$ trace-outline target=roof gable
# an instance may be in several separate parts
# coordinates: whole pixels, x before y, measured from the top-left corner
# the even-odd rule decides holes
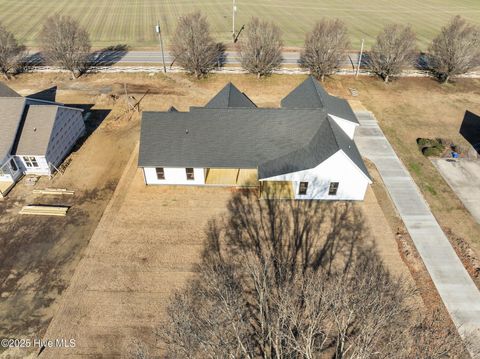
[[[243,93],[230,82],[226,86],[215,95],[207,104],[204,108],[219,108],[217,109],[226,108],[256,108],[256,105]]]
[[[311,75],[281,101],[282,108],[322,108],[328,113],[342,118],[351,122],[358,123],[357,119],[349,104],[346,100],[328,94],[318,81],[312,76]]]

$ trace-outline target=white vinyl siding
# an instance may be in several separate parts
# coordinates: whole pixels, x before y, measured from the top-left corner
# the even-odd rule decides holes
[[[369,183],[371,182],[368,178],[351,160],[344,152],[340,150],[328,159],[316,167],[311,169],[263,179],[265,181],[292,181],[296,199],[344,200],[363,200]],[[307,191],[305,195],[300,195],[300,182],[308,182]],[[332,183],[338,183],[338,188],[335,196],[328,193]]]
[[[194,179],[192,180],[187,179],[187,173],[186,168],[182,168],[164,167],[163,170],[164,175],[164,179],[159,179],[157,175],[157,167],[144,167],[145,183],[148,184],[153,184],[176,185],[205,185],[205,174],[203,168],[193,168]]]

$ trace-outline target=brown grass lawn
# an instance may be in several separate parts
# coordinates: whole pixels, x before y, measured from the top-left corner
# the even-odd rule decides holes
[[[424,157],[417,148],[415,140],[419,137],[437,137],[448,138],[459,144],[468,145],[459,132],[460,126],[466,109],[475,113],[480,113],[480,80],[458,80],[455,84],[441,85],[431,79],[418,78],[400,79],[391,84],[386,85],[371,78],[361,78],[357,81],[347,78],[337,78],[328,83],[329,89],[334,93],[346,96],[345,88],[354,87],[359,90],[359,98],[365,106],[375,114],[382,128],[395,150],[410,172],[425,197],[438,221],[444,229],[451,229],[454,234],[463,238],[475,249],[478,258],[480,251],[480,225],[476,223],[455,194],[434,167],[428,158]]]
[[[199,82],[184,75],[114,74],[89,75],[73,81],[63,74],[23,74],[8,85],[25,95],[57,85],[57,100],[69,104],[94,104],[97,110],[112,110],[108,117],[74,155],[64,177],[57,177],[52,185],[43,181],[40,186],[64,187],[77,190],[78,198],[73,199],[72,215],[78,213],[81,217],[67,218],[65,227],[60,221],[34,220],[41,233],[54,233],[47,242],[25,226],[27,220],[14,215],[20,205],[32,199],[28,189],[15,188],[8,200],[0,204],[0,242],[3,253],[0,278],[2,292],[8,292],[0,301],[0,313],[9,313],[0,324],[2,335],[42,335],[59,305],[57,299],[70,282],[73,274],[86,249],[85,280],[95,279],[88,283],[92,291],[72,308],[63,307],[64,324],[60,319],[53,328],[56,334],[69,334],[68,318],[79,317],[79,322],[97,328],[99,332],[83,332],[88,339],[99,333],[99,340],[89,342],[91,352],[97,352],[103,344],[116,346],[111,340],[130,333],[132,328],[121,326],[130,320],[133,327],[144,320],[149,327],[155,323],[156,309],[165,307],[166,293],[183,281],[198,253],[198,243],[191,238],[194,233],[199,233],[210,218],[222,212],[229,194],[218,190],[213,197],[209,190],[196,194],[197,200],[185,192],[172,193],[166,190],[154,190],[153,201],[137,172],[128,192],[118,195],[111,209],[118,212],[118,226],[103,226],[112,230],[102,241],[89,241],[138,138],[138,115],[129,121],[121,117],[126,107],[122,94],[126,82],[129,94],[137,99],[150,89],[142,104],[142,110],[164,110],[173,105],[184,112],[191,106],[202,106],[230,80],[260,106],[279,106],[280,100],[301,82],[306,76],[274,76],[260,80],[248,75],[214,75]],[[415,141],[417,137],[444,137],[464,143],[458,132],[465,110],[480,113],[480,80],[462,80],[450,85],[441,85],[430,79],[401,79],[387,85],[374,78],[335,77],[326,81],[326,87],[331,93],[350,99],[358,99],[375,114],[388,138],[421,189],[441,225],[467,241],[479,255],[480,251],[480,229],[428,159],[418,151]],[[362,205],[370,228],[379,243],[380,251],[388,265],[402,272],[395,235],[394,221],[388,220],[393,214],[377,204],[389,199],[387,195],[378,198],[378,191],[371,191]],[[145,193],[149,201],[148,210],[161,216],[165,208],[170,212],[153,232],[158,237],[144,236],[137,247],[126,238],[139,228],[144,233],[150,233],[156,222],[135,211],[135,223],[129,223],[131,207],[144,206]],[[140,313],[135,306],[156,293],[162,294],[159,301],[152,301]],[[78,273],[74,298],[82,298],[82,277]],[[163,268],[182,277],[177,284],[175,276],[162,276]],[[359,89],[359,98],[350,97],[348,87]],[[56,279],[55,286],[39,288],[42,283],[51,283],[50,278]],[[107,293],[120,290],[113,303]],[[22,258],[22,253],[29,253],[27,264]],[[108,317],[111,322],[101,323],[102,316]],[[34,280],[41,275],[45,276],[43,281]],[[87,263],[99,264],[89,269]]]

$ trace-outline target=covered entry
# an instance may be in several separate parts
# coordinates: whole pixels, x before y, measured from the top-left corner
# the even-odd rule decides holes
[[[242,169],[220,168],[206,168],[205,171],[205,184],[210,185],[227,186],[250,187],[257,187],[259,184],[257,178],[257,169]]]

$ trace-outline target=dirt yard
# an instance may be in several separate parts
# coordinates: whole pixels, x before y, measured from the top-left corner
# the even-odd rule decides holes
[[[180,110],[203,105],[230,80],[260,106],[278,106],[283,97],[303,80],[304,76],[274,76],[261,80],[245,75],[217,75],[196,82],[183,75],[107,74],[88,75],[72,82],[66,75],[26,74],[10,82],[10,86],[25,95],[55,86],[58,101],[94,110],[89,122],[90,135],[73,155],[64,175],[55,177],[53,181],[42,180],[34,188],[61,187],[76,190],[75,197],[62,199],[32,197],[30,186],[18,185],[0,205],[0,291],[0,336],[23,338],[52,336],[73,337],[80,341],[75,351],[79,356],[95,353],[120,354],[130,338],[138,336],[154,347],[152,330],[161,317],[168,295],[190,275],[192,263],[197,259],[204,227],[208,220],[222,212],[231,193],[224,189],[183,188],[179,190],[144,186],[141,176],[132,162],[124,184],[119,187],[106,215],[102,216],[138,139],[138,116],[126,116],[125,83],[132,104],[150,90],[140,105],[143,110],[164,110],[173,105]],[[479,81],[461,81],[454,85],[442,86],[429,79],[405,79],[386,85],[375,79],[337,77],[327,81],[326,87],[332,93],[349,99],[349,87],[356,87],[361,95],[357,98],[375,113],[388,137],[424,193],[440,223],[465,241],[480,253],[480,230],[429,161],[419,153],[414,143],[417,137],[449,137],[459,141],[458,129],[465,110],[480,112],[478,100]],[[360,205],[383,258],[393,272],[409,276],[413,264],[405,260],[394,217],[396,213],[388,210],[389,197],[370,190],[364,203]],[[47,203],[72,204],[72,210],[66,218],[55,218],[18,216],[17,212],[25,203]],[[72,280],[72,285],[62,298],[58,299]],[[428,285],[414,276],[418,286]],[[53,315],[54,320],[45,334]]]
[[[133,339],[137,339],[147,345],[151,354],[155,354],[157,346],[154,331],[164,317],[168,300],[174,289],[182,286],[193,273],[194,264],[198,261],[209,220],[217,217],[226,211],[226,205],[234,190],[223,188],[145,186],[141,171],[136,168],[136,158],[134,154],[100,223],[81,262],[77,268],[70,287],[62,298],[60,307],[46,334],[45,338],[75,338],[77,346],[73,349],[51,350],[47,348],[41,356],[48,358],[67,358],[95,357],[101,354],[105,357],[121,357]],[[395,238],[373,193],[370,189],[365,203],[359,204],[371,234],[378,244],[381,255],[394,273],[409,278],[408,268],[402,261]]]

